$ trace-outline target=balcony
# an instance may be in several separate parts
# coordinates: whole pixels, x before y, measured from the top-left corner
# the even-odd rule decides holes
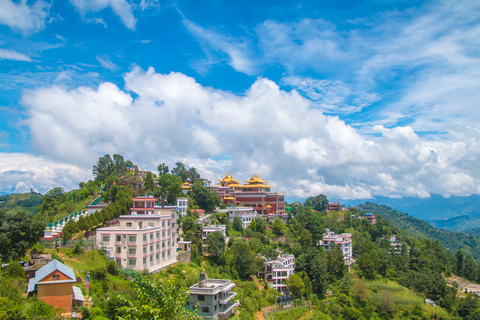
[[[233,309],[236,305],[236,303],[232,303],[230,302],[226,304],[226,305],[219,308],[219,313],[220,315],[224,315],[230,312],[233,312]]]
[[[229,292],[224,295],[224,296],[219,298],[219,303],[224,305],[226,304],[236,296],[238,294],[235,292]]]

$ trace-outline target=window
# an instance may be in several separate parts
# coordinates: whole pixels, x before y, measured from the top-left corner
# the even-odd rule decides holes
[[[170,241],[168,241],[167,244],[168,247],[170,247]]]
[[[147,241],[146,235],[143,235],[143,240],[144,242]]]
[[[110,240],[110,236],[103,236],[103,242],[109,242]]]
[[[165,253],[163,251],[162,253],[162,258],[164,258],[165,257]]]
[[[159,239],[160,235],[160,234],[158,231],[156,234],[156,239]]]
[[[126,227],[132,227],[132,222],[127,222],[126,225]]]
[[[168,230],[168,237],[170,237],[170,230]]]
[[[132,242],[135,243],[136,241],[136,236],[129,236],[128,241],[128,242]]]
[[[204,301],[205,299],[204,295],[198,295],[198,300],[200,301]]]
[[[218,310],[217,309],[217,305],[214,306],[214,311]]]
[[[116,247],[116,253],[119,254],[121,253],[121,247]]]
[[[128,259],[128,262],[129,266],[135,266],[136,264],[136,259]]]
[[[167,221],[167,225],[170,226],[170,221],[171,220]]]
[[[209,313],[209,307],[203,306],[202,307],[202,313]]]
[[[136,253],[136,248],[129,248],[128,250],[128,254],[133,255],[137,254]]]
[[[153,245],[151,245],[150,248],[150,252],[154,251],[153,250]]]
[[[143,258],[143,264],[144,264],[148,263],[146,262],[146,258]]]
[[[162,231],[162,237],[165,237],[165,231]]]
[[[214,298],[214,300],[217,300],[217,295],[215,295]]]
[[[147,250],[146,251],[146,247],[143,247],[143,253],[146,254]]]
[[[153,262],[153,255],[151,255],[150,258],[150,262]]]
[[[157,242],[156,246],[156,250],[159,250],[159,244]]]
[[[60,275],[53,275],[52,278],[54,280],[60,280]]]
[[[153,222],[149,222],[148,225],[148,227],[154,227],[154,223]]]
[[[167,254],[168,252],[168,256],[170,256],[170,251],[172,250],[168,250]]]
[[[119,242],[121,241],[121,235],[116,235],[116,241]]]
[[[159,258],[159,254],[157,252],[156,256],[156,260],[160,259]]]
[[[150,236],[150,240],[153,240],[153,233],[151,233]]]
[[[162,221],[162,227],[165,227],[165,221]]]
[[[165,248],[165,242],[162,242],[162,248]]]

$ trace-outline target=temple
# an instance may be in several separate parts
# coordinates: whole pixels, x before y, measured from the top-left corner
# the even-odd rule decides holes
[[[267,185],[267,181],[262,180],[258,174],[254,174],[245,184],[241,184],[228,173],[223,179],[219,180],[219,184],[210,188],[216,191],[220,198],[221,203],[226,205],[246,207],[252,207],[258,214],[265,215],[285,215],[284,195],[283,193],[271,192],[272,186]]]

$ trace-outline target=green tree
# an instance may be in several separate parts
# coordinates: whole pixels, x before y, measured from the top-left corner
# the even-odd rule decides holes
[[[235,230],[240,232],[243,231],[243,226],[242,221],[240,217],[236,216],[235,218],[234,216],[233,227]]]
[[[161,163],[163,164],[158,165],[157,169],[159,174],[158,175],[159,177],[163,175],[163,174],[167,174],[169,171],[169,169],[167,165],[164,164],[166,163]]]
[[[287,280],[286,279],[287,288],[295,299],[299,299],[302,298],[305,292],[305,286],[303,281],[301,277],[295,274],[291,274]]]
[[[278,217],[276,217],[273,222],[272,226],[276,233],[281,234],[283,233],[284,224],[282,220]]]
[[[207,252],[217,261],[220,255],[225,249],[225,238],[221,232],[219,231],[214,231],[216,232],[209,233],[208,232],[207,237],[205,242],[207,246]]]
[[[70,219],[65,225],[62,230],[63,234],[62,236],[64,240],[70,240],[71,238],[74,234],[79,232],[80,230],[76,222],[72,219]]]
[[[145,190],[154,192],[153,191],[154,189],[154,183],[153,176],[151,172],[148,172],[145,179]]]
[[[315,247],[309,247],[305,254],[300,255],[296,263],[296,271],[304,271],[310,278],[313,291],[315,293],[320,297],[322,297],[325,295],[326,287],[326,280],[327,274],[326,269],[325,254],[322,249],[320,250]]]
[[[130,301],[123,297],[117,297],[124,306],[120,307],[119,311],[116,315],[118,319],[135,319],[142,320],[165,319],[181,319],[192,320],[197,318],[196,311],[187,310],[184,306],[188,304],[189,296],[182,290],[173,285],[165,283],[163,280],[152,280],[148,278],[140,278],[134,283],[135,298]]]
[[[0,259],[5,262],[10,260],[11,258],[16,259],[24,256],[27,250],[34,246],[40,239],[43,236],[44,224],[36,220],[34,220],[32,216],[23,211],[15,214],[6,213],[0,210]]]
[[[177,197],[181,197],[183,193],[182,192],[182,182],[179,177],[172,174],[162,174],[158,179],[158,184],[160,188],[155,195],[160,196],[165,199],[167,199],[168,204],[175,204]]]
[[[125,173],[127,164],[126,163],[123,156],[118,154],[114,154],[113,156],[113,160],[115,173],[117,176],[124,175]]]
[[[463,276],[464,264],[464,253],[461,251],[457,251],[455,255],[456,260],[455,271],[458,276]]]
[[[220,203],[220,199],[217,193],[213,190],[205,187],[201,181],[197,179],[194,183],[192,187],[192,196],[196,202],[198,206],[203,209],[207,212],[212,212]]]
[[[332,248],[327,252],[327,267],[331,280],[337,280],[341,279],[344,275],[346,271],[345,263],[344,260],[344,256],[341,247],[338,245],[334,244]]]
[[[271,246],[267,246],[264,253],[266,259],[273,260],[277,259],[278,255],[278,251],[274,248]]]
[[[476,281],[478,275],[477,268],[478,267],[473,258],[470,254],[465,259],[464,261],[463,276],[469,280],[474,281]]]
[[[318,211],[326,211],[328,208],[329,202],[326,196],[322,194],[312,197],[308,198],[304,203],[304,206],[309,206]]]
[[[85,231],[89,229],[90,227],[85,217],[81,215],[77,223],[78,226],[81,231]]]
[[[231,265],[234,266],[238,274],[241,279],[248,279],[254,272],[255,255],[250,248],[248,242],[241,240],[236,240],[231,247],[232,251],[232,258]]]
[[[42,320],[49,320],[56,319],[56,313],[54,308],[50,305],[45,302],[41,299],[37,299],[32,303],[31,307],[27,310],[27,315],[29,319]]]
[[[6,277],[22,279],[22,280],[25,279],[25,273],[23,269],[20,265],[20,264],[11,259],[8,266],[4,269],[2,275]]]
[[[104,156],[100,157],[97,163],[93,166],[93,170],[92,172],[95,177],[96,182],[104,181],[108,176],[115,172],[115,165],[109,154],[105,154]]]

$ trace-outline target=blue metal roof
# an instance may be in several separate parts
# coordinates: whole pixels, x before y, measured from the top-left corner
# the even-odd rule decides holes
[[[74,273],[73,270],[64,264],[55,259],[40,269],[36,271],[35,275],[36,283],[38,283],[47,276],[56,270],[60,271],[62,273],[71,279],[72,280],[62,281],[65,282],[76,282],[76,278]]]

